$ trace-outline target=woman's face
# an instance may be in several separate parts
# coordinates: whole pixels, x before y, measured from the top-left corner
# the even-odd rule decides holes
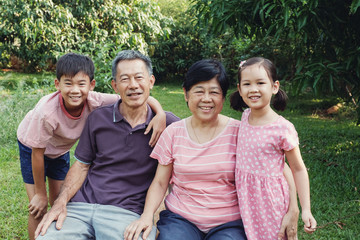
[[[185,101],[186,100],[189,108],[192,113],[194,118],[203,122],[211,121],[216,119],[218,115],[222,110],[224,101],[225,100],[223,96],[222,90],[216,78],[213,78],[212,80],[200,82],[192,86],[190,90],[187,93],[184,88]]]

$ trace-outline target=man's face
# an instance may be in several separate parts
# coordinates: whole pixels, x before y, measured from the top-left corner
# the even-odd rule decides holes
[[[116,79],[112,80],[112,86],[116,93],[117,93],[121,96],[124,107],[135,109],[140,107],[145,106],[151,90],[153,86],[156,78],[152,75],[150,76],[147,68],[145,62],[139,59],[134,60],[123,60],[118,63],[117,68]]]

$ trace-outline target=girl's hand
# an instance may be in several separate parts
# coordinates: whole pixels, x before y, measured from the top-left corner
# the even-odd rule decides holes
[[[153,131],[149,144],[152,147],[154,147],[161,134],[166,127],[166,115],[164,111],[157,113],[150,122],[144,134],[148,134],[152,128],[153,130]]]
[[[316,230],[317,223],[311,212],[312,211],[304,210],[306,211],[302,211],[302,219],[304,223],[304,229],[306,233],[311,234]]]
[[[133,222],[129,225],[127,227],[124,233],[124,239],[127,240],[137,240],[139,237],[142,231],[143,231],[143,236],[141,237],[145,240],[147,238],[151,231],[153,226],[153,223],[152,216],[143,216],[142,214],[141,218]]]
[[[34,218],[37,219],[42,217],[47,211],[48,204],[48,200],[46,195],[39,194],[35,194],[28,206],[29,211],[31,215],[34,215]]]

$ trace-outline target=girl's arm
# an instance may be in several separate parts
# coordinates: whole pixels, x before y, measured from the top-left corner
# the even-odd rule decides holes
[[[282,222],[279,232],[278,237],[280,239],[285,239],[285,234],[286,232],[287,239],[290,240],[296,240],[297,238],[297,226],[298,222],[299,210],[297,200],[296,188],[293,176],[291,172],[291,170],[287,164],[285,162],[284,169],[284,175],[288,183],[289,187],[289,194],[290,198],[288,211],[287,212],[284,216]]]
[[[44,179],[45,172],[44,169],[44,156],[45,148],[32,148],[32,156],[31,154],[32,167],[34,182],[34,186],[35,194],[32,198],[28,206],[29,211],[32,216],[33,214],[36,219],[42,216],[46,213],[48,204],[46,185]]]
[[[163,199],[168,187],[170,177],[172,173],[173,164],[166,165],[162,165],[158,164],[156,174],[149,188],[147,193],[145,205],[143,213],[140,218],[129,225],[126,229],[124,233],[124,238],[127,240],[138,239],[143,230],[143,239],[146,239],[152,229],[153,223],[153,217],[156,210],[157,210]]]
[[[145,133],[146,134],[152,129],[154,130],[153,131],[149,144],[152,147],[154,147],[161,134],[166,127],[166,115],[160,103],[154,98],[150,96],[147,101],[147,102],[151,108],[156,114],[147,127]]]
[[[289,151],[285,151],[285,155],[289,163],[292,172],[294,177],[295,183],[299,198],[302,211],[302,217],[304,224],[304,229],[307,233],[311,233],[315,231],[317,223],[313,216],[311,212],[310,197],[310,190],[308,173],[302,158],[301,155],[300,150],[297,145],[295,148]]]

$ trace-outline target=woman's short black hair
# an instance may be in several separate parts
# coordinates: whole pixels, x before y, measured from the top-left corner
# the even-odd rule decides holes
[[[189,68],[182,86],[187,93],[191,88],[191,87],[200,82],[208,81],[214,78],[217,80],[222,90],[223,97],[225,98],[229,87],[229,83],[227,75],[224,67],[219,61],[211,59],[205,59],[196,62]]]

